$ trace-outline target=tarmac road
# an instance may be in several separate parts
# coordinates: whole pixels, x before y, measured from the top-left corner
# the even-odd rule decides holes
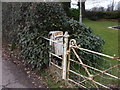
[[[35,88],[35,87],[31,82],[29,78],[26,76],[28,75],[13,63],[11,61],[7,60],[2,60],[2,88]]]

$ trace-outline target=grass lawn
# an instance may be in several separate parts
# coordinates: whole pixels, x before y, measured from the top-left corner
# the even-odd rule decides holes
[[[107,54],[113,56],[115,53],[118,57],[118,30],[115,30],[107,28],[107,27],[112,26],[117,26],[118,24],[118,22],[108,21],[101,21],[103,20],[99,21],[93,21],[86,19],[84,19],[83,22],[84,24],[92,28],[94,33],[100,36],[105,40],[105,44],[103,48],[103,52],[101,53]],[[101,80],[101,78],[99,77],[95,79],[99,80],[97,81],[101,81],[103,82],[101,83],[107,84],[114,83],[114,84],[118,82],[118,81],[114,79],[108,80],[104,80],[106,79]],[[110,60],[111,66],[115,64],[117,64],[119,63],[115,60],[110,59],[106,58],[109,62]],[[111,73],[114,75],[118,75],[117,68],[113,69]],[[109,63],[105,63],[104,65],[105,67],[110,65],[107,64]]]
[[[114,54],[118,55],[118,30],[115,30],[107,28],[107,27],[112,26],[117,26],[118,24],[118,22],[106,21],[92,21],[87,19],[83,19],[83,23],[88,26],[92,28],[95,34],[96,34],[102,37],[103,39],[104,37],[105,43],[105,44],[103,48],[103,53],[110,55],[114,55]]]

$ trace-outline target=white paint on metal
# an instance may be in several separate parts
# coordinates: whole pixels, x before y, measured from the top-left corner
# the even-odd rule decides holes
[[[107,57],[113,59],[114,59],[116,58],[102,53],[101,53],[90,50],[78,47],[72,46],[74,48],[78,48],[78,49],[86,51],[92,53],[102,56]]]
[[[55,54],[61,56],[59,55],[63,55],[63,32],[61,31],[52,31],[48,34],[50,34],[50,39],[56,41],[54,42],[58,42],[56,43],[50,41],[50,46],[51,44],[54,50],[54,52]]]
[[[90,66],[83,63],[82,63],[80,58],[74,49],[77,49],[85,51],[91,53],[95,54],[109,58],[118,60],[119,62],[119,58],[118,57],[114,57],[104,54],[90,50],[82,48],[81,47],[77,45],[76,40],[72,39],[70,41],[69,48],[70,46],[70,50],[71,48],[78,59],[79,61],[80,62],[70,59],[70,57],[68,61],[72,61],[83,66],[83,68],[88,68],[98,72],[98,74],[94,75],[90,75],[86,76],[81,74],[82,73],[78,73],[72,70],[68,69],[68,72],[70,72],[74,74],[83,78],[84,80],[81,82],[80,83],[81,84],[86,81],[88,80],[92,82],[98,90],[99,87],[97,86],[99,86],[110,89],[109,87],[100,83],[95,81],[94,78],[95,77],[101,74],[103,74],[116,79],[119,80],[120,80],[120,78],[117,76],[115,76],[111,74],[110,74],[106,72],[116,67],[119,67],[120,64],[115,65],[109,68],[104,70],[100,70],[96,68]],[[69,78],[67,78],[68,80],[76,84],[80,86],[82,85],[79,85],[79,83],[78,83],[73,80]],[[88,72],[88,70],[84,70],[87,72]]]
[[[63,63],[62,61],[63,72],[62,79],[66,80],[66,75],[67,69],[66,71],[67,63],[67,54],[68,42],[68,36],[69,38],[68,32],[65,32],[64,37],[64,39],[63,50],[64,48],[63,52],[64,50],[63,55]]]
[[[60,69],[63,69],[61,67],[57,65],[52,62],[50,62],[51,64]]]
[[[81,0],[79,0],[80,2],[80,13],[79,17],[79,21],[82,25],[82,4]]]
[[[49,53],[52,55],[62,60],[64,58],[57,56],[59,55],[57,55],[53,53]]]

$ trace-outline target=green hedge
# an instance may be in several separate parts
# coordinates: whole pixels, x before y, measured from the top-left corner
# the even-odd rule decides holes
[[[104,19],[116,19],[120,18],[120,11],[85,11],[85,15],[81,17],[86,18],[93,20]],[[69,17],[74,19],[78,21],[79,19],[79,9],[69,9],[69,14],[68,15]]]
[[[120,11],[108,11],[104,13],[106,14],[105,15],[104,18],[109,19],[116,19],[120,18]]]
[[[20,8],[18,14],[21,16],[18,18],[16,18],[17,24],[17,28],[11,29],[11,33],[14,32],[16,33],[17,38],[12,38],[12,41],[18,41],[17,43],[21,49],[21,54],[26,63],[28,63],[34,68],[41,68],[47,65],[48,63],[48,54],[49,50],[48,41],[42,39],[41,36],[48,37],[48,33],[51,31],[68,31],[70,35],[71,40],[72,38],[77,40],[77,43],[81,45],[81,47],[100,52],[102,51],[102,47],[104,43],[103,39],[100,37],[94,34],[92,29],[90,27],[86,27],[88,26],[82,24],[82,26],[78,21],[71,19],[69,19],[66,15],[62,7],[61,3],[20,3]],[[84,62],[89,64],[96,65],[97,61],[101,58],[99,56],[80,51],[77,52],[81,55],[81,58]],[[13,12],[14,14],[14,11]]]
[[[120,18],[120,11],[86,11],[86,16],[87,18],[92,20],[105,19],[116,19]]]
[[[22,53],[21,51],[21,53],[24,59],[25,60],[29,62],[29,64],[31,64],[33,68],[40,68],[48,64],[49,56],[49,47],[50,49],[48,41],[45,40],[41,38],[42,36],[50,38],[48,36],[48,35],[50,31],[53,31],[58,30],[58,31],[63,29],[63,24],[66,20],[65,15],[66,17],[66,15],[63,10],[63,8],[61,8],[61,4],[57,3],[24,3],[26,4],[22,4],[21,9],[22,12],[19,14],[21,14],[21,18],[19,22],[20,22],[19,25],[20,27],[18,29],[19,43],[21,46]]]

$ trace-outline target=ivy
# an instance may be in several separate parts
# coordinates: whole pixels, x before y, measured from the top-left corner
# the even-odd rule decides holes
[[[83,24],[81,24],[77,21],[72,19],[69,19],[63,9],[61,3],[44,3],[40,2],[42,3],[21,3],[20,5],[20,9],[18,13],[19,14],[19,18],[17,18],[17,28],[19,29],[13,29],[16,34],[17,38],[13,38],[12,42],[13,41],[17,41],[17,43],[21,49],[21,54],[26,63],[27,63],[33,67],[34,68],[41,68],[47,65],[48,65],[49,59],[49,51],[50,47],[49,46],[49,42],[41,38],[41,36],[48,37],[49,39],[48,35],[50,31],[64,31],[62,32],[68,31],[70,38],[68,39],[76,39],[78,44],[80,44],[82,48],[84,48],[99,52],[103,51],[102,50],[102,47],[104,43],[104,40],[99,36],[95,35],[92,29]],[[101,60],[99,56],[88,53],[81,51],[77,51],[81,57],[81,58],[85,63],[92,64],[97,63],[97,60]],[[11,32],[13,32],[12,30]]]

